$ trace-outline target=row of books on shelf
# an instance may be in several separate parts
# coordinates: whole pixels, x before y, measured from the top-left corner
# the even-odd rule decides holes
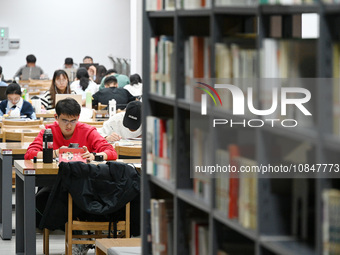
[[[173,199],[158,199],[152,198],[150,201],[150,205],[151,213],[150,217],[151,229],[152,255],[165,255],[174,254],[173,249]]]
[[[256,174],[243,174],[222,172],[215,176],[216,180],[215,193],[215,205],[216,209],[225,215],[229,219],[233,219],[238,220],[240,224],[246,228],[256,229],[257,185],[257,181]],[[192,151],[193,167],[211,165],[218,165],[222,167],[233,166],[237,168],[241,166],[252,166],[257,165],[256,161],[241,155],[249,155],[253,150],[253,146],[239,146],[235,144],[230,144],[227,149],[217,149],[215,156],[215,162],[208,161],[210,155],[205,148],[206,148],[209,139],[201,129],[196,128],[193,130]],[[193,192],[209,204],[211,199],[211,189],[212,175],[207,171],[197,171],[194,169],[192,174],[193,180]]]
[[[311,4],[316,3],[316,0],[215,0],[215,6],[219,7],[224,6],[255,6],[259,4],[273,4],[288,5],[292,5]],[[176,9],[175,4],[175,0],[146,0],[146,11],[157,11],[164,10],[168,11]],[[177,9],[186,9],[190,10],[191,9],[210,8],[212,5],[212,0],[176,0]],[[325,3],[338,3],[338,0],[324,0]]]
[[[323,224],[322,222],[323,230],[323,254],[326,255],[336,254],[340,254],[340,235],[339,237],[340,229],[340,190],[336,189],[327,189],[322,192],[323,208]]]
[[[150,40],[150,60],[151,58],[150,67],[151,76],[150,83],[150,92],[169,97],[174,97],[175,93],[174,89],[174,66],[175,64],[173,50],[173,38],[163,35],[162,36],[152,37]]]
[[[172,163],[174,152],[174,141],[173,137],[174,127],[173,119],[169,119],[159,118],[152,116],[147,116],[147,173],[151,175],[155,176],[161,179],[169,180],[173,180],[173,171],[171,171]]]

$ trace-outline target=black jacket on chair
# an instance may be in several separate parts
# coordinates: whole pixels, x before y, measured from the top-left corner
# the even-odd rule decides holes
[[[134,167],[127,164],[116,162],[109,162],[97,165],[80,162],[61,162],[59,166],[59,172],[55,183],[50,194],[40,223],[39,228],[47,228],[51,230],[58,229],[63,229],[67,220],[67,209],[68,193],[70,193],[74,202],[73,211],[73,216],[81,219],[101,221],[108,221],[113,217],[124,218],[125,204],[140,196],[140,175]]]

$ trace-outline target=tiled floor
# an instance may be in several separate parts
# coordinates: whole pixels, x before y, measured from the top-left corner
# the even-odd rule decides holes
[[[50,235],[50,255],[60,255],[65,253],[65,243],[64,236],[60,231],[59,233],[55,233]],[[15,236],[13,236],[12,240],[7,240],[5,241],[0,238],[0,255],[10,255],[15,254]],[[37,234],[37,255],[41,255],[43,254],[42,249],[42,234],[38,233]],[[95,253],[94,249],[90,249],[88,253],[89,255],[91,254],[95,254]]]
[[[60,231],[55,231],[50,234],[49,240],[50,247],[49,252],[50,250],[50,255],[60,255],[65,253],[65,239],[64,232]],[[0,237],[0,255],[14,255],[15,253],[15,235],[14,235],[11,240],[2,240]],[[42,232],[37,231],[37,245],[36,247],[37,255],[42,255],[43,253],[43,249]],[[13,224],[13,228],[15,228],[15,211],[13,210],[12,218]],[[91,248],[87,254],[91,255],[95,254],[95,250]],[[14,203],[15,199],[14,195],[13,193],[12,203]]]

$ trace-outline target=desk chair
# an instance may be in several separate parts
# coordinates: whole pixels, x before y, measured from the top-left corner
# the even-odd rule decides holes
[[[29,134],[33,136],[37,136],[37,135],[40,131],[41,130],[42,120],[21,121],[17,121],[9,120],[4,119],[1,124],[1,132],[2,142],[6,142],[6,140],[21,141],[21,136],[22,134],[26,135]],[[21,132],[18,131],[21,130]]]
[[[18,127],[23,128],[21,127],[36,126],[38,127],[43,124],[43,120],[41,119],[37,120],[19,121],[3,119],[2,122],[2,127],[7,126],[5,127],[15,126],[13,127]]]
[[[30,133],[24,134],[26,133],[21,133],[21,142],[29,142],[29,143],[33,142],[36,137],[39,133],[38,134],[34,133]]]
[[[68,221],[65,225],[65,255],[72,255],[72,244],[95,244],[95,239],[103,238],[107,238],[108,234],[103,233],[103,231],[108,231],[109,227],[109,222],[99,222],[85,221],[73,220],[73,210],[72,208],[73,204],[72,197],[69,193],[68,198]],[[121,221],[117,222],[116,230],[121,233],[118,237],[130,238],[130,203],[127,203],[125,213],[125,221]],[[83,235],[85,234],[77,235],[73,235],[73,230],[90,231],[95,231],[95,234],[91,234]],[[82,238],[86,240],[74,240],[74,238]],[[114,228],[114,226],[111,226],[111,232]],[[87,240],[92,239],[94,240]]]
[[[85,123],[96,128],[102,128],[104,123],[104,121],[82,121],[80,122]]]
[[[98,103],[98,110],[102,110],[106,108],[108,105],[103,105],[105,104]]]
[[[126,157],[133,158],[141,158],[142,151],[142,147],[140,146],[136,147],[134,146],[121,146],[117,144],[115,145],[115,149],[117,153],[117,157],[118,159]]]

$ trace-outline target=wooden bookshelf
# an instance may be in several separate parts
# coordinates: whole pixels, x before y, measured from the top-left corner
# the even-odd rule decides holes
[[[283,160],[284,150],[290,159],[295,157],[287,153],[300,145],[306,149],[305,157],[315,163],[339,164],[340,136],[333,133],[333,100],[334,88],[331,82],[324,80],[333,77],[333,66],[340,61],[340,54],[332,51],[334,43],[339,43],[340,37],[337,27],[340,15],[340,4],[328,4],[316,0],[312,4],[290,5],[222,6],[216,7],[213,0],[209,8],[164,10],[145,10],[147,0],[144,0],[143,23],[143,123],[143,137],[147,137],[150,127],[147,122],[147,116],[172,120],[174,124],[172,129],[171,180],[165,180],[142,170],[142,254],[152,254],[150,204],[151,199],[166,199],[171,201],[171,217],[166,218],[171,226],[171,238],[167,239],[171,254],[189,254],[200,245],[204,254],[253,255],[318,255],[324,254],[324,201],[322,195],[326,189],[340,189],[340,179],[333,176],[307,179],[303,181],[291,177],[283,179],[261,178],[256,179],[256,229],[242,226],[239,216],[234,219],[217,209],[217,181],[213,178],[207,183],[196,182],[190,174],[191,156],[190,151],[195,150],[192,139],[193,133],[190,124],[190,117],[200,114],[201,103],[187,96],[187,53],[186,44],[191,37],[208,37],[210,47],[208,60],[210,77],[216,77],[218,69],[216,62],[216,43],[228,45],[224,51],[241,50],[253,50],[255,67],[251,78],[256,79],[263,77],[265,65],[260,53],[268,46],[283,52],[288,49],[291,54],[277,67],[277,78],[290,78],[295,75],[300,78],[321,78],[311,89],[313,96],[313,120],[301,128],[287,129],[266,124],[262,128],[241,130],[232,129],[226,134],[215,132],[208,126],[205,131],[211,135],[204,146],[211,148],[208,157],[215,157],[215,153],[218,149],[227,151],[231,144],[242,148],[245,139],[249,137],[248,150],[250,159],[260,164],[274,164]],[[171,77],[171,86],[176,96],[161,95],[150,91],[155,58],[150,47],[151,38],[164,35],[172,40],[173,46]],[[318,39],[302,39],[298,36],[300,31],[293,31],[293,23],[299,20],[299,15],[307,13],[318,13],[320,32]],[[209,106],[210,118],[232,118],[232,113],[224,108]],[[273,38],[270,25],[273,20],[279,21],[282,31]],[[202,185],[202,189],[208,188],[207,199],[197,196],[194,185]],[[143,167],[148,167],[148,151],[143,150]],[[296,209],[295,198],[302,196],[302,208]],[[143,148],[148,148],[148,139],[143,139]],[[307,212],[305,220],[301,212],[303,207]],[[304,64],[294,63],[308,57]],[[193,237],[199,240],[207,240],[204,243],[193,241]],[[261,94],[257,93],[257,100],[261,103]],[[302,67],[299,71],[294,70],[294,66]]]

